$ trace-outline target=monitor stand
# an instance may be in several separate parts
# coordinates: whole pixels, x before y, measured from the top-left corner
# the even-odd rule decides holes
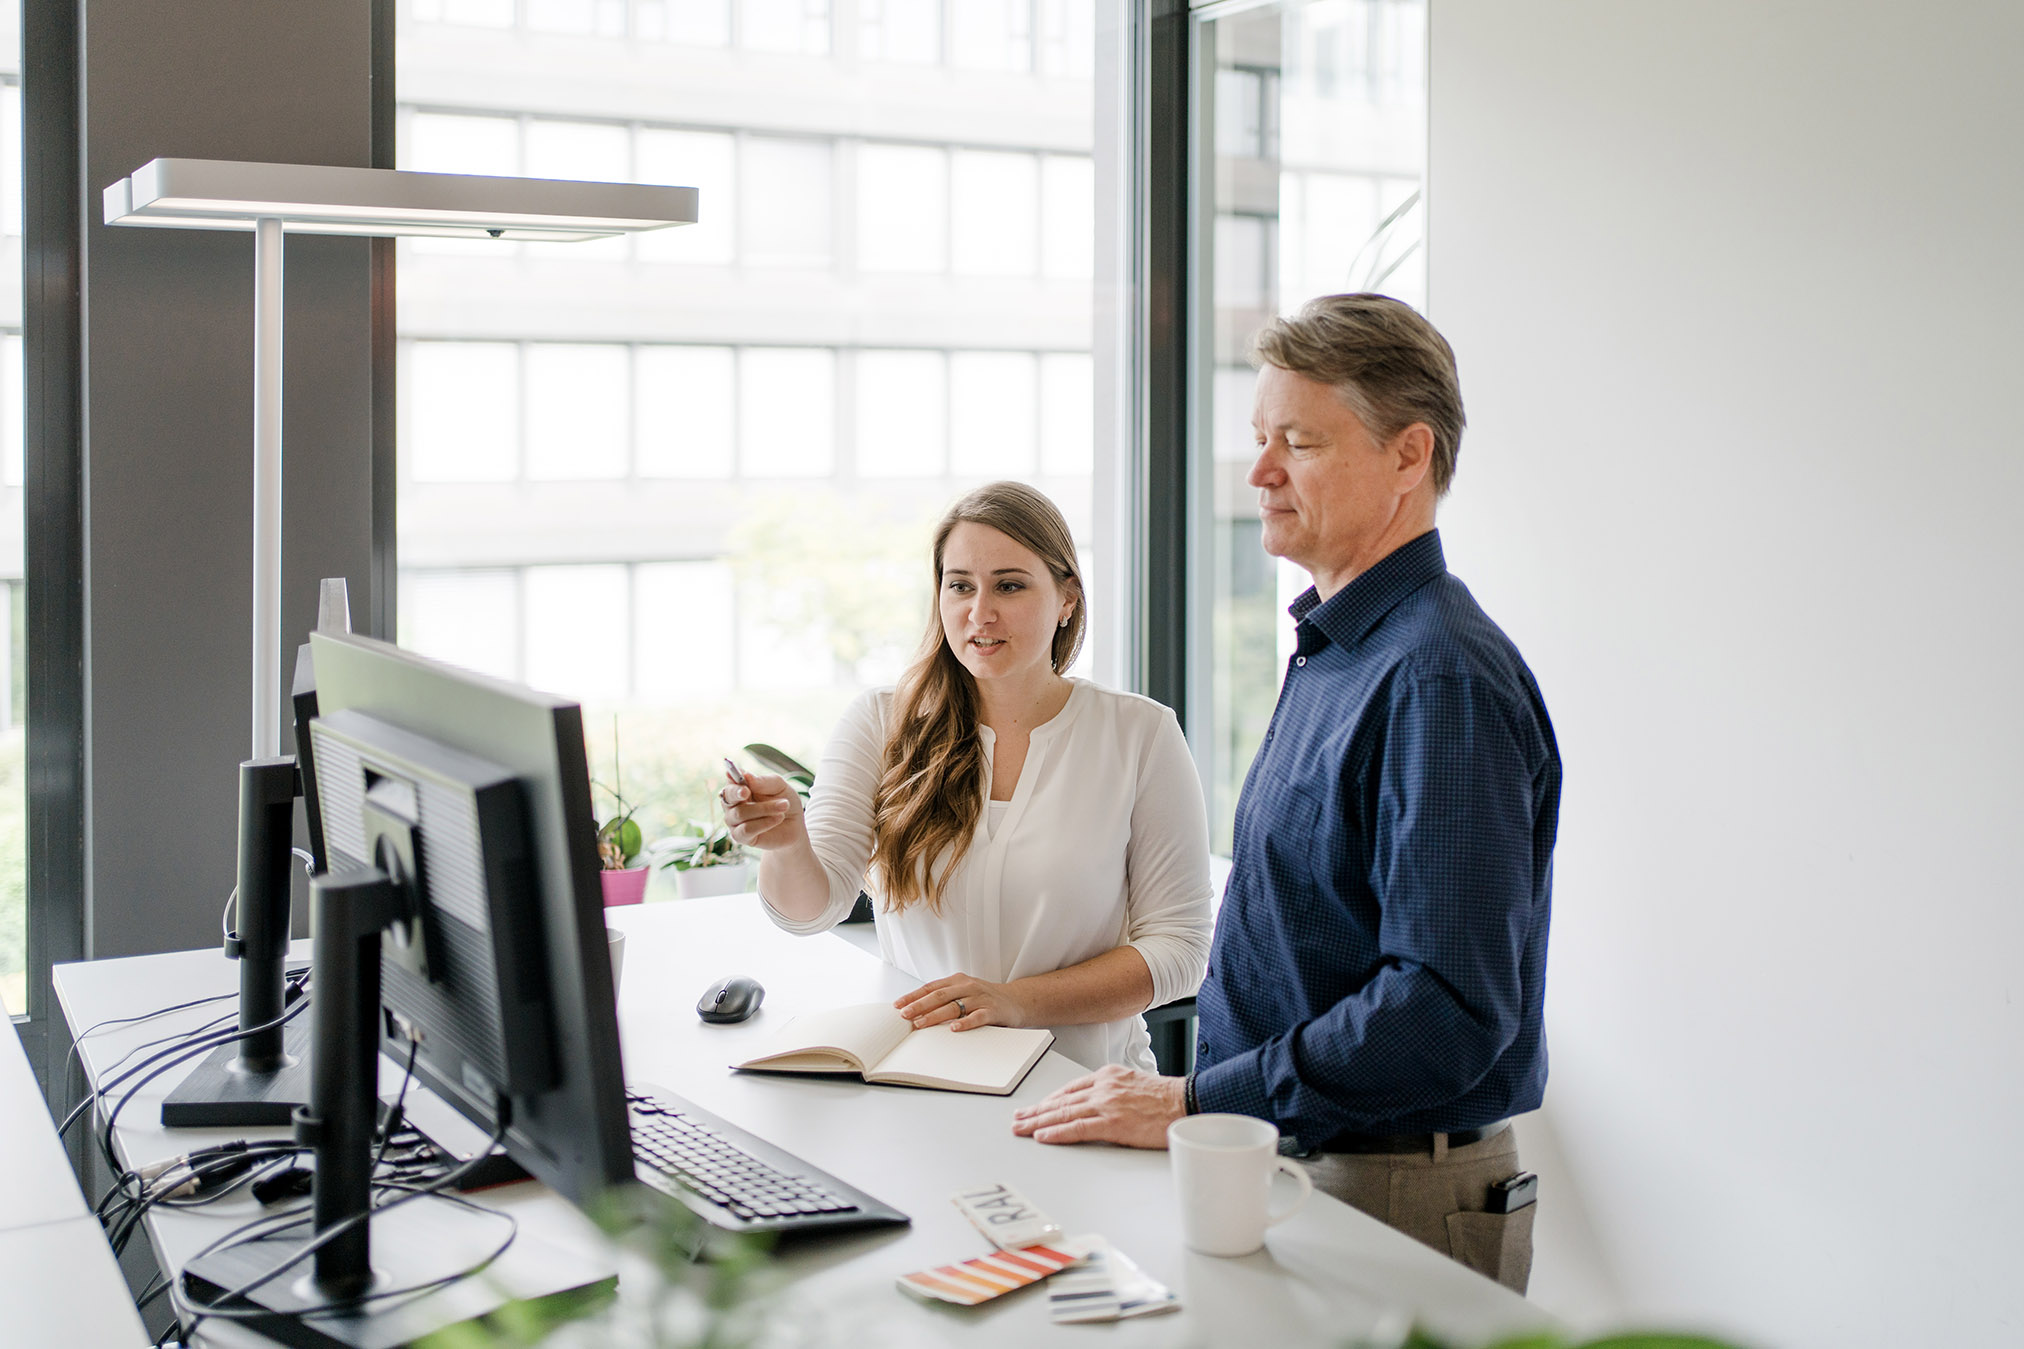
[[[300,784],[294,757],[249,760],[239,765],[239,825],[235,929],[225,936],[225,953],[239,962],[240,986],[238,1025],[243,1037],[215,1048],[163,1101],[160,1120],[165,1127],[246,1127],[289,1124],[295,1108],[309,1101],[309,1017],[300,1013],[285,1025],[270,1025],[286,1011],[285,972],[290,936],[293,815]]]
[[[314,1062],[311,1103],[295,1116],[296,1139],[314,1150],[313,1231],[294,1229],[266,1240],[232,1245],[192,1262],[181,1275],[194,1299],[205,1305],[291,1263],[232,1304],[235,1315],[260,1332],[289,1345],[370,1349],[408,1343],[445,1327],[483,1316],[509,1300],[567,1299],[584,1307],[609,1297],[617,1282],[612,1266],[582,1252],[556,1249],[521,1231],[495,1262],[472,1272],[504,1239],[507,1223],[433,1195],[372,1211],[373,1132],[377,1116],[382,930],[405,915],[402,894],[383,871],[361,869],[312,879]],[[439,1279],[452,1281],[430,1292],[361,1304],[355,1300],[419,1287]],[[310,1240],[341,1227],[312,1253],[302,1254]]]

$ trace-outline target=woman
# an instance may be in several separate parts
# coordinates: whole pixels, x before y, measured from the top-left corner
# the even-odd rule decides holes
[[[757,774],[723,792],[736,840],[762,850],[758,889],[775,923],[798,934],[826,931],[848,914],[862,886],[878,900],[877,930],[885,959],[929,981],[894,1003],[917,1026],[1049,1026],[1062,1053],[1089,1066],[1154,1067],[1140,1011],[1195,991],[1204,973],[1212,925],[1205,809],[1195,768],[1171,711],[1146,699],[1063,677],[1085,634],[1086,602],[1068,526],[1046,496],[1019,483],[985,485],[956,502],[934,532],[933,564],[939,599],[920,650],[896,688],[867,692],[844,715],[820,763],[807,813],[783,779]]]

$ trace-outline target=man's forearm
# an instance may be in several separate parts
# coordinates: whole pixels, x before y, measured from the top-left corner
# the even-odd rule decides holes
[[[1285,1131],[1314,1142],[1345,1131],[1379,1130],[1390,1121],[1433,1108],[1464,1094],[1481,1081],[1516,1033],[1516,1022],[1489,1024],[1457,1000],[1444,982],[1421,968],[1392,966],[1356,993],[1322,1013],[1252,1048],[1197,1068],[1195,1089],[1201,1110],[1248,1114],[1276,1120]],[[1445,1052],[1428,1056],[1421,1046],[1441,1045]]]

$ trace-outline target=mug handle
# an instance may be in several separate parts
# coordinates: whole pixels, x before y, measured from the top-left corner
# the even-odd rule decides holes
[[[1305,1168],[1295,1161],[1284,1157],[1275,1157],[1276,1169],[1294,1178],[1300,1186],[1300,1195],[1282,1212],[1268,1214],[1266,1226],[1275,1225],[1291,1217],[1300,1210],[1313,1193],[1313,1183]]]

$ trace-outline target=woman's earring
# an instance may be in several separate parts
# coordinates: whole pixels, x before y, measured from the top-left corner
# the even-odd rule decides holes
[[[1065,616],[1060,619],[1058,626],[1060,628],[1065,628],[1069,622],[1069,616]]]

